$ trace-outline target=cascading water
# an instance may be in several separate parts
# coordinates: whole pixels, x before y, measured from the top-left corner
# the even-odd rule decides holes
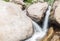
[[[48,26],[48,22],[51,9],[51,6],[49,6],[47,11],[46,14],[43,24],[43,30],[46,30]]]
[[[47,11],[46,14],[45,19],[42,26],[44,27],[42,29],[36,22],[32,21],[33,23],[34,29],[34,33],[31,38],[30,38],[24,41],[37,41],[38,38],[41,39],[46,35],[48,28],[47,29],[48,25],[48,22],[51,9],[51,6],[49,6]]]
[[[42,29],[38,24],[33,21],[33,24],[35,32],[41,32],[42,30]]]

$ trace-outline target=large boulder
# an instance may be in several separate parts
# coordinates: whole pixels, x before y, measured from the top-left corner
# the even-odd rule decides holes
[[[37,2],[39,3],[35,3],[28,7],[27,12],[28,12],[27,15],[33,19],[33,20],[37,22],[41,20],[42,16],[43,17],[46,10],[48,6],[49,5],[45,2],[43,3]]]
[[[60,24],[60,0],[56,0],[54,3],[53,7],[54,13],[54,18],[56,21],[56,22]]]
[[[58,6],[55,10],[54,17],[59,24],[60,24],[60,5],[58,5]]]
[[[7,2],[1,2],[0,0],[0,41],[19,41],[27,38],[31,36],[33,32],[32,25],[32,20],[24,14],[22,14],[22,11],[19,6],[13,3],[7,3],[9,2],[5,3]]]

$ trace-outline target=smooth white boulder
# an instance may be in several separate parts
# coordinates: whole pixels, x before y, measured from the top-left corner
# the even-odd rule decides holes
[[[22,11],[19,6],[13,3],[0,1],[0,41],[19,41],[27,38],[31,36],[33,32],[32,24],[32,20],[24,14],[23,15]]]

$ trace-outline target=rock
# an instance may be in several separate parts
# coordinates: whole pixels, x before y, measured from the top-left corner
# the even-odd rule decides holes
[[[52,41],[60,41],[60,40],[58,35],[54,35],[53,39],[50,40]]]
[[[54,17],[55,21],[59,24],[60,24],[60,0],[55,0],[54,4],[53,5]]]
[[[54,4],[53,5],[53,6],[54,11],[56,7],[60,4],[60,0],[55,0]]]
[[[60,24],[60,3],[56,8],[54,13],[54,17],[56,21]]]
[[[9,2],[5,3],[7,2],[1,2],[0,0],[0,41],[19,41],[27,38],[31,36],[33,32],[32,24],[32,20],[24,14],[22,14],[22,12],[20,8],[18,7],[19,6],[13,3],[7,3]]]
[[[60,41],[60,31],[56,31],[51,40],[52,41]]]
[[[39,2],[37,3],[32,4],[29,8],[28,6],[27,12],[28,10],[28,14],[27,15],[33,19],[33,20],[37,22],[40,21],[42,17],[43,17],[46,10],[48,6],[48,4],[46,2],[42,3]]]
[[[26,3],[22,2],[25,0],[9,0],[12,2],[23,5]]]

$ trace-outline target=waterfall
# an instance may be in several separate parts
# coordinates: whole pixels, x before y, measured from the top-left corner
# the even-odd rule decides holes
[[[38,38],[41,39],[46,35],[48,28],[47,29],[48,25],[48,22],[51,9],[51,6],[49,6],[47,11],[46,14],[44,21],[42,26],[44,27],[42,29],[36,22],[32,21],[34,28],[34,33],[31,38],[30,38],[24,41],[37,41]]]
[[[36,32],[41,32],[42,30],[42,29],[36,22],[32,21],[34,29]]]
[[[46,14],[43,24],[43,30],[47,30],[48,24],[49,17],[51,9],[51,6],[49,6],[47,11]]]

